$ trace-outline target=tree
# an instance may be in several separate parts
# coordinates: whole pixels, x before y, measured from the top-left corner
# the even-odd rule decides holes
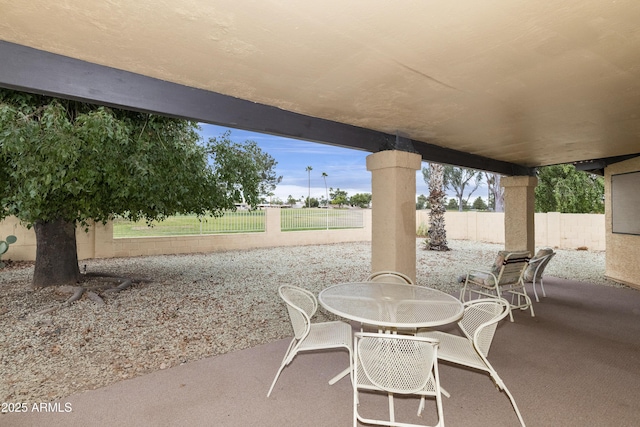
[[[316,208],[320,206],[318,199],[314,198],[308,198],[304,200],[304,204],[310,208]]]
[[[292,195],[288,195],[286,204],[293,206],[297,203],[297,201]]]
[[[340,190],[338,187],[334,192],[333,188],[330,188],[330,203],[336,205],[340,207],[348,203],[348,196],[346,191]]]
[[[283,179],[282,175],[278,176],[275,171],[277,163],[273,157],[260,149],[256,142],[247,139],[242,146],[242,150],[246,152],[247,154],[256,164],[260,180],[258,190],[260,195],[271,197],[273,196],[273,192]],[[228,131],[221,137],[224,139],[229,139],[230,135],[230,131]]]
[[[0,219],[13,215],[35,230],[37,245],[33,285],[37,287],[73,283],[80,281],[76,242],[76,227],[94,222],[105,222],[117,215],[132,220],[160,221],[173,214],[220,215],[224,209],[235,209],[234,201],[245,200],[252,205],[258,205],[261,177],[271,175],[275,163],[255,146],[232,143],[226,134],[203,143],[194,122],[97,106],[78,102],[0,89],[0,200],[1,204]]]
[[[444,213],[445,215],[446,210],[444,205],[445,201],[444,182],[444,166],[436,163],[429,163],[429,166],[422,169],[424,179],[429,188],[429,195],[428,202],[431,207],[429,215],[429,227],[425,244],[425,248],[429,250],[444,251],[450,250],[447,244]]]
[[[485,172],[485,178],[487,183],[488,189],[488,207],[492,209],[495,212],[504,212],[504,190],[500,184],[501,179],[501,175],[498,174]]]
[[[488,209],[487,205],[484,201],[479,195],[474,201],[472,205],[472,208],[476,210],[481,210],[483,211]]]
[[[447,203],[446,208],[449,210],[461,210],[457,199],[455,198],[450,198]]]
[[[427,208],[428,201],[427,197],[421,194],[417,198],[416,206],[416,210],[422,210],[426,208]]]
[[[327,187],[326,179],[328,176],[326,172],[322,172],[321,176],[323,177],[325,185],[326,197],[326,201],[328,207],[329,197]]]
[[[445,187],[452,189],[455,193],[458,200],[458,207],[459,211],[463,211],[464,202],[468,203],[469,198],[477,189],[482,180],[482,175],[480,171],[471,169],[456,167],[450,165],[444,166],[444,175],[445,173],[444,183]],[[469,185],[474,187],[469,191],[468,191],[466,199],[464,198],[465,192],[468,188]]]
[[[312,170],[313,169],[312,166],[307,166],[305,170],[308,172],[308,192],[307,201],[309,201],[311,200],[310,193],[310,173]],[[311,207],[309,204],[308,207]]]
[[[538,169],[538,185],[535,190],[535,199],[536,212],[586,213],[604,213],[604,181],[602,177],[576,170],[571,163],[551,166],[542,167]]]
[[[370,204],[372,199],[372,195],[369,193],[358,193],[350,197],[349,202],[351,206],[355,206],[361,208],[368,208]]]

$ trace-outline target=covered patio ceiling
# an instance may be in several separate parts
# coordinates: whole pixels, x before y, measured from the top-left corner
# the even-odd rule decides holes
[[[580,161],[584,169],[599,169],[611,162],[640,153],[640,3],[636,0],[560,0],[552,2],[517,0],[402,1],[362,0],[289,1],[179,0],[86,2],[82,0],[12,2],[0,0],[0,86],[95,102],[370,151],[393,148],[421,153],[423,159],[492,171],[508,175],[529,175],[537,166]]]

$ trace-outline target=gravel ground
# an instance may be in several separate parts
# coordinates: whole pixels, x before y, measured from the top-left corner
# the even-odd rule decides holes
[[[35,314],[64,300],[70,296],[55,288],[32,291],[29,286],[33,272],[32,264],[21,267],[18,262],[6,270],[0,270],[0,379],[0,396],[3,402],[24,402],[29,405],[61,398],[81,391],[102,387],[117,381],[211,356],[254,346],[291,336],[290,326],[283,303],[277,298],[277,287],[283,283],[298,285],[317,293],[329,284],[366,279],[370,269],[370,243],[343,244],[234,251],[220,253],[89,260],[80,262],[91,272],[106,272],[122,276],[151,279],[119,293],[103,294],[105,305],[100,305],[85,297],[67,307],[48,314]],[[501,245],[464,241],[451,241],[452,252],[431,252],[422,250],[422,239],[416,239],[418,284],[452,292],[460,289],[455,279],[470,268],[490,266]],[[612,286],[621,286],[604,279],[604,252],[559,250],[547,270],[547,275]],[[320,309],[314,321],[333,319]]]

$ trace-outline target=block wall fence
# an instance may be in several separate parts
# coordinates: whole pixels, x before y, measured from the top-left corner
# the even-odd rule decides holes
[[[548,213],[536,213],[534,218],[535,224],[535,247],[549,247],[563,249],[572,249],[585,248],[589,250],[604,251],[606,247],[605,228],[605,216],[601,214],[563,214],[555,212]],[[504,244],[505,239],[504,220],[504,213],[482,212],[458,212],[448,211],[445,215],[445,224],[448,239],[457,240],[468,240]],[[428,211],[417,211],[417,226],[428,224]]]
[[[371,241],[371,210],[363,210],[365,227],[356,229],[281,232],[280,227],[280,209],[268,208],[266,215],[266,232],[230,234],[127,238],[114,239],[112,223],[92,226],[87,234],[79,228],[77,232],[78,259],[142,256],[149,255],[198,253],[282,246],[293,246]],[[547,213],[535,214],[536,246],[566,249],[586,248],[590,250],[605,250],[605,216],[596,214],[571,214]],[[504,213],[464,212],[446,212],[445,219],[448,240],[472,240],[500,244],[504,244]],[[16,235],[18,240],[3,257],[14,260],[35,260],[36,242],[34,230],[21,226],[16,218],[8,218],[0,223],[0,238],[4,239],[8,235]],[[416,216],[416,229],[422,224],[428,224],[428,211],[417,211]]]

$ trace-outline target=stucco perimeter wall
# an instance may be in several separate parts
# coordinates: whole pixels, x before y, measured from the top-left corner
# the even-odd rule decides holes
[[[636,158],[613,164],[605,168],[605,223],[607,247],[607,251],[605,257],[605,275],[613,280],[627,284],[636,288],[640,289],[640,235],[612,233],[611,202],[611,175],[640,171],[640,156]]]
[[[364,210],[364,228],[356,229],[284,232],[280,231],[280,209],[268,209],[266,232],[254,233],[113,239],[112,224],[92,226],[87,234],[82,229],[77,229],[78,259],[121,257],[148,255],[223,251],[267,247],[307,245],[362,241],[371,241],[371,210]],[[605,215],[548,213],[535,215],[536,246],[569,249],[585,247],[590,250],[605,250]],[[448,240],[471,240],[504,244],[504,214],[480,212],[446,212],[445,219]],[[628,281],[624,277],[634,278],[637,283],[640,275],[637,270],[640,264],[635,260],[640,259],[640,236],[611,234],[609,225],[607,237],[617,255],[612,257],[607,249],[607,275],[618,280]],[[21,226],[14,217],[0,222],[0,240],[13,233],[19,239],[2,258],[15,260],[35,260],[36,242],[34,231]],[[416,227],[428,223],[428,211],[417,211],[416,216]]]
[[[536,247],[549,247],[565,249],[571,249],[586,248],[590,250],[605,250],[605,216],[600,214],[563,214],[552,212],[550,213],[536,213],[534,218],[535,224],[535,241]],[[470,240],[501,244],[505,243],[504,213],[482,212],[463,212],[447,211],[445,215],[445,223],[448,239],[457,240]],[[417,226],[428,223],[428,210],[417,211]]]
[[[114,239],[112,224],[97,224],[89,228],[89,234],[79,228],[77,231],[78,259],[122,257],[169,254],[198,253],[282,246],[295,246],[364,241],[371,241],[371,210],[363,210],[364,227],[355,229],[281,232],[280,227],[280,209],[267,209],[266,232],[207,235],[149,237]],[[7,235],[14,234],[19,240],[9,247],[9,251],[2,257],[6,259],[19,260],[35,260],[36,248],[36,240],[34,231],[21,226],[13,217],[0,222],[0,238],[4,240]]]

